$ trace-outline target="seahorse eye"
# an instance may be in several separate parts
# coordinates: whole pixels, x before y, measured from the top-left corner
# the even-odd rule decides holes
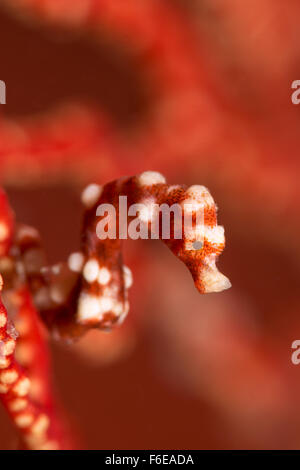
[[[200,241],[197,241],[193,242],[193,249],[196,250],[201,250],[203,246],[203,243]]]

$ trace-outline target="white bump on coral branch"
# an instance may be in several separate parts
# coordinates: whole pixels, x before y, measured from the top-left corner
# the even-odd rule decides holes
[[[30,381],[28,378],[24,377],[23,378],[19,380],[15,386],[13,388],[14,393],[15,393],[20,397],[22,397],[28,394],[30,387]]]
[[[15,399],[9,403],[9,407],[12,412],[19,412],[25,409],[28,403],[28,402],[26,399],[22,398],[17,398]]]
[[[6,316],[5,314],[0,313],[0,328],[2,328],[6,325],[7,321]]]
[[[119,317],[124,311],[124,307],[122,302],[117,302],[113,308],[112,311],[115,315]]]
[[[99,299],[100,307],[101,314],[103,314],[108,312],[114,308],[114,303],[113,299],[112,299],[108,297],[102,297]]]
[[[13,370],[9,370],[2,372],[0,375],[0,381],[4,384],[10,384],[14,383],[17,379],[18,378],[18,374],[17,371]]]
[[[199,202],[203,202],[205,205],[210,206],[215,206],[214,200],[209,191],[205,186],[197,185],[193,185],[187,189],[186,193],[190,198],[194,199]]]
[[[215,245],[223,244],[225,243],[224,228],[223,226],[216,226],[214,227],[205,227],[205,236],[206,240],[212,244],[217,244]]]
[[[53,274],[55,275],[59,275],[60,271],[61,273],[62,266],[61,264],[57,264],[53,266],[52,267],[51,269]]]
[[[99,299],[98,297],[92,296],[84,293],[80,296],[79,300],[78,309],[78,317],[80,321],[85,321],[83,320],[94,318],[98,318],[99,314],[100,314]]]
[[[32,423],[34,418],[32,414],[30,413],[23,413],[15,417],[15,422],[18,427],[23,428],[30,426]]]
[[[130,306],[128,301],[126,301],[125,304],[123,313],[121,314],[117,322],[118,325],[121,325],[124,321],[127,316],[128,312],[129,312]]]
[[[6,356],[10,355],[14,352],[15,346],[15,341],[12,339],[8,339],[8,340],[1,342],[0,340],[0,358],[1,356],[1,355]]]
[[[86,281],[90,283],[95,282],[99,274],[99,265],[97,261],[95,260],[90,260],[84,265],[83,275]]]
[[[98,278],[98,283],[102,285],[107,285],[111,278],[111,274],[110,272],[107,268],[103,267],[104,268],[100,268]]]
[[[5,369],[9,367],[11,361],[10,360],[10,359],[6,357],[1,357],[0,355],[0,369]]]
[[[79,273],[82,270],[84,262],[84,257],[82,253],[78,252],[71,254],[68,259],[68,266],[71,271]]]
[[[83,322],[93,319],[98,320],[102,318],[102,315],[112,310],[114,306],[114,302],[111,298],[107,297],[98,297],[83,293],[80,297],[79,301],[78,310],[78,317],[79,321]]]
[[[50,421],[47,415],[43,414],[41,415],[40,415],[32,426],[31,429],[31,433],[37,436],[41,435],[46,432],[50,424]]]
[[[128,267],[124,265],[123,268],[124,280],[125,284],[125,288],[128,289],[132,286],[133,282],[133,278],[132,273],[129,267]]]
[[[34,295],[34,301],[37,307],[42,309],[45,308],[49,308],[50,306],[50,296],[49,289],[46,287],[41,287]]]
[[[101,185],[93,184],[91,184],[85,188],[82,194],[81,199],[83,204],[88,208],[90,208],[94,206],[102,194],[103,188]]]
[[[67,298],[67,293],[63,290],[62,286],[56,285],[54,285],[50,290],[50,296],[52,301],[57,304],[61,304],[65,302]]]
[[[145,186],[151,186],[157,184],[166,184],[166,180],[164,176],[161,173],[153,171],[146,171],[138,176],[138,181],[140,185]]]

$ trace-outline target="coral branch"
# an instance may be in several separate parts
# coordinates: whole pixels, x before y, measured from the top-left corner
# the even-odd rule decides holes
[[[125,155],[117,141],[117,136],[113,133],[107,117],[81,106],[72,105],[57,109],[53,112],[33,118],[12,121],[0,118],[0,178],[14,184],[25,185],[38,177],[43,171],[47,171],[47,181],[56,181],[62,178],[67,179],[90,178],[86,166],[95,168],[96,174],[109,177],[117,171],[117,163],[120,170],[120,162]],[[100,154],[106,158],[99,158]]]
[[[31,299],[31,296],[26,286],[26,279],[23,266],[15,240],[14,216],[10,208],[5,193],[1,189],[0,198],[0,226],[1,230],[0,255],[0,270],[5,279],[5,290],[3,290],[3,298],[9,314],[0,299],[0,398],[19,431],[22,438],[22,446],[31,449],[51,449],[72,447],[72,443],[68,436],[61,419],[57,414],[50,374],[51,367],[45,333]],[[1,292],[3,285],[2,277],[0,273],[1,285]],[[17,228],[17,233],[21,230]]]
[[[17,322],[23,335],[18,340],[18,334],[13,325],[2,302],[0,300],[0,399],[20,433],[24,445],[30,449],[53,449],[64,448],[67,442],[63,438],[62,430],[53,410],[52,395],[53,393],[49,387],[49,366],[44,349],[44,343],[38,331],[40,327],[36,321],[36,314],[28,293],[24,289],[13,293],[10,301],[15,303],[18,307]],[[23,362],[26,367],[21,367],[19,362]],[[1,291],[2,289],[2,276],[1,278]]]
[[[100,37],[107,37],[124,45],[135,57],[137,64],[146,76],[145,88],[150,88],[153,100],[150,118],[139,121],[137,128],[130,134],[129,139],[124,138],[120,129],[113,129],[114,142],[123,141],[123,147],[130,151],[132,161],[146,160],[146,164],[157,164],[175,157],[182,160],[185,156],[198,151],[200,146],[209,140],[215,142],[218,124],[219,111],[212,91],[213,87],[205,66],[204,53],[187,23],[170,4],[154,0],[138,1],[108,0],[78,0],[75,7],[73,3],[65,0],[30,0],[25,2],[18,0],[3,1],[1,2],[27,18],[84,29]],[[80,172],[82,153],[66,140],[66,152],[60,152],[54,144],[51,134],[52,127],[41,129],[34,122],[31,130],[24,122],[19,122],[18,127],[10,126],[13,133],[17,134],[17,148],[9,152],[16,161],[27,169],[30,161],[34,172],[42,171],[41,160],[49,167],[58,167],[53,162],[53,149],[55,158],[63,170],[67,165],[70,172]],[[76,120],[73,125],[71,115],[69,125],[67,119],[65,127],[69,129],[73,126],[72,139],[87,146],[86,155],[97,153],[97,139],[92,139],[94,133],[88,134],[88,125],[78,134]],[[113,147],[109,145],[107,163],[115,153]],[[32,142],[34,151],[29,151],[30,158],[28,162],[28,144]],[[90,122],[91,131],[99,125]],[[8,139],[9,147],[14,140],[11,135]],[[6,164],[8,168],[12,167],[8,159]],[[48,145],[38,145],[49,140]],[[105,116],[104,123],[108,122],[109,117]],[[6,158],[8,153],[0,151]],[[51,146],[50,153],[46,150]]]

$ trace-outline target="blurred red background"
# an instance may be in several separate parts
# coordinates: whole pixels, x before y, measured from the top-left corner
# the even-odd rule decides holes
[[[118,129],[118,146],[126,139],[126,152],[113,160],[95,142],[90,160],[76,149],[67,162],[50,155],[38,161],[13,154],[7,157],[2,148],[0,154],[1,178],[19,220],[35,226],[41,231],[50,263],[64,259],[78,247],[81,217],[80,191],[84,184],[96,180],[102,182],[149,169],[162,170],[170,183],[203,184],[209,188],[219,206],[219,223],[225,226],[227,246],[219,261],[220,270],[230,278],[233,287],[228,291],[201,297],[195,290],[189,274],[180,263],[157,242],[126,242],[125,255],[136,280],[130,294],[131,310],[125,325],[112,333],[93,332],[72,348],[52,342],[54,380],[62,402],[82,441],[82,448],[93,449],[111,448],[130,449],[300,448],[300,418],[298,399],[300,388],[300,368],[291,363],[291,343],[300,337],[299,306],[299,169],[298,144],[300,109],[291,103],[291,83],[300,77],[299,2],[222,0],[178,2],[162,1],[166,16],[175,14],[193,39],[201,57],[200,116],[195,139],[184,127],[190,128],[183,112],[187,108],[196,116],[192,97],[185,96],[178,131],[164,129],[167,152],[139,153],[134,147],[135,131],[148,126],[158,97],[151,71],[151,55],[143,68],[125,41],[103,29],[96,41],[93,33],[60,21],[49,24],[13,14],[2,6],[0,12],[0,77],[7,85],[7,104],[1,107],[1,122],[26,123],[29,118],[37,123],[56,108],[73,102],[109,116],[113,130]],[[0,449],[15,448],[16,434],[4,412],[0,410]],[[137,1],[129,4],[138,10]],[[190,45],[182,43],[183,52]]]

